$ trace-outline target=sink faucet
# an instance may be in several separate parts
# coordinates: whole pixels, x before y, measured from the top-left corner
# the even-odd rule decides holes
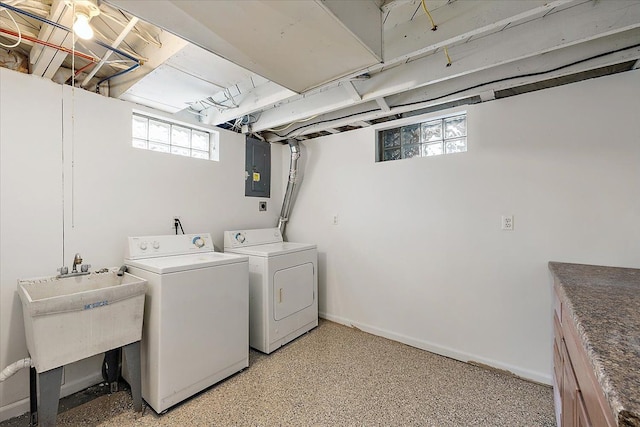
[[[73,263],[72,266],[72,273],[77,273],[77,265],[81,265],[83,260],[80,254],[81,253],[76,253],[74,257]]]
[[[63,277],[78,276],[86,275],[90,274],[89,269],[92,266],[88,264],[82,264],[83,260],[80,253],[76,253],[73,260],[72,265],[72,270],[70,273],[67,266],[63,266],[57,270],[61,273],[56,276],[59,278]],[[80,271],[78,271],[77,266],[80,265]]]

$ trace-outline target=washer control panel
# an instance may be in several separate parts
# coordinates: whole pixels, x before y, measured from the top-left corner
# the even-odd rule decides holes
[[[243,247],[283,242],[282,234],[278,228],[270,228],[268,229],[259,229],[239,230],[225,231],[224,236],[224,247],[227,249]]]
[[[165,256],[179,255],[203,252],[211,252],[215,251],[210,233],[200,233],[198,234],[170,235],[129,237],[125,258],[130,259],[135,259]]]

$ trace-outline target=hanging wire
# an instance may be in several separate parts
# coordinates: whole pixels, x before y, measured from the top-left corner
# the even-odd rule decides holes
[[[22,34],[20,29],[17,23],[13,17],[10,13],[8,9],[4,8],[1,10],[4,10],[9,17],[13,22],[16,28],[17,32],[17,41],[12,45],[4,45],[6,44],[0,42],[0,45],[6,48],[13,48],[18,46],[22,41]]]
[[[449,55],[448,50],[446,46],[443,47],[443,48],[445,55],[447,59],[447,62],[446,67],[450,67],[452,65],[452,61]]]
[[[425,13],[428,17],[432,25],[431,31],[436,31],[437,29],[437,25],[436,25],[432,16],[428,10],[426,6],[425,0],[421,0],[422,7]],[[443,46],[443,50],[447,59],[446,67],[450,67],[452,65],[452,61],[450,56],[449,55],[448,50],[446,46]]]
[[[427,8],[425,2],[425,0],[421,0],[421,3],[424,10],[426,14],[431,22],[432,26],[431,30],[434,31],[438,30],[437,29],[437,26],[434,21],[433,18]]]

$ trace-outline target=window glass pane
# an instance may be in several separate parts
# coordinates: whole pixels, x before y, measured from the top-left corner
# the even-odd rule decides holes
[[[402,158],[409,158],[417,156],[420,157],[421,155],[421,149],[420,144],[416,144],[412,145],[403,145],[402,150]]]
[[[384,155],[383,159],[384,161],[391,160],[396,160],[401,158],[401,152],[400,148],[395,148],[397,149],[384,150]]]
[[[149,120],[149,140],[161,142],[167,144],[170,142],[169,136],[170,126],[169,124],[152,120]]]
[[[209,134],[205,132],[202,132],[195,130],[192,131],[191,147],[196,150],[209,151]]]
[[[389,148],[400,145],[400,134],[399,129],[393,129],[391,130],[387,130],[383,132],[384,149]]]
[[[171,128],[171,145],[175,145],[177,146],[189,148],[190,146],[190,129],[174,125]]]
[[[190,156],[190,149],[188,148],[176,146],[171,146],[171,153],[173,154],[185,156]]]
[[[209,153],[205,151],[192,150],[191,155],[191,157],[203,159],[209,159]]]
[[[149,150],[167,153],[171,152],[170,151],[170,146],[167,144],[156,143],[151,141],[149,141]]]
[[[439,155],[443,154],[443,144],[442,142],[439,142],[435,143],[423,144],[423,156],[430,156]]]
[[[422,142],[428,142],[442,140],[442,123],[441,119],[436,121],[426,122],[422,124]]]
[[[138,116],[133,116],[132,125],[132,134],[133,138],[147,139],[148,119]]]
[[[136,148],[140,148],[145,149],[147,148],[147,141],[142,139],[136,139],[135,137],[132,141],[132,146]]]
[[[445,124],[445,138],[453,138],[462,136],[466,136],[466,116],[458,116],[456,117],[448,118],[444,120]]]
[[[415,144],[420,142],[420,124],[404,126],[401,129],[401,139],[403,145],[408,144]]]
[[[460,138],[458,139],[453,139],[445,142],[446,149],[446,153],[452,153],[465,152],[467,151],[466,138]]]

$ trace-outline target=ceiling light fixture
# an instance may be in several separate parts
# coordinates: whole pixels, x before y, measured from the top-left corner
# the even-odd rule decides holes
[[[73,31],[79,38],[86,39],[90,39],[94,37],[94,32],[90,25],[90,20],[94,17],[100,15],[100,10],[94,2],[89,0],[66,0],[67,5],[73,8],[75,16],[74,17]]]

